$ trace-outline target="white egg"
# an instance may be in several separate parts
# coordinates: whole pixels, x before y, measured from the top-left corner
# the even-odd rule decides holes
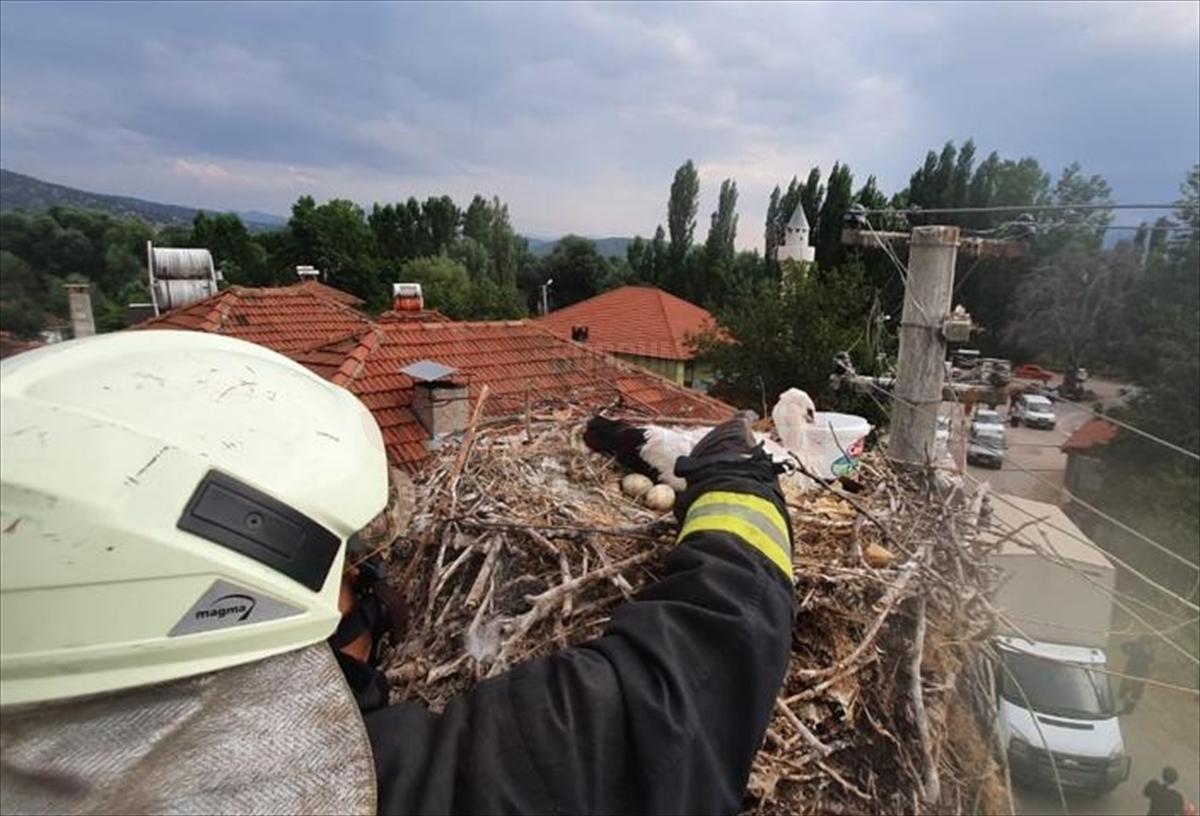
[[[653,487],[653,483],[646,475],[634,473],[624,477],[621,484],[623,492],[630,497],[637,498],[642,496]]]
[[[664,512],[672,508],[676,495],[674,489],[667,485],[663,484],[654,485],[643,497],[644,504],[651,509],[661,512]]]

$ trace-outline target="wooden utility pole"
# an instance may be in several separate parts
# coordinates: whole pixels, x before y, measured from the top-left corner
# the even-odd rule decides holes
[[[936,419],[942,398],[945,375],[946,343],[942,333],[943,320],[950,311],[959,236],[959,228],[952,226],[921,226],[912,229],[905,298],[899,333],[899,346],[889,445],[889,458],[903,466],[924,466],[933,459]]]
[[[869,224],[844,227],[841,238],[843,245],[881,247],[885,243],[908,242],[910,246],[903,312],[899,335],[899,350],[895,377],[864,377],[850,371],[835,375],[834,380],[865,390],[891,390],[894,395],[888,457],[900,466],[924,466],[930,462],[934,451],[938,410],[943,399],[963,403],[1000,404],[1008,399],[1008,388],[976,383],[950,383],[945,376],[946,341],[943,332],[952,304],[955,263],[959,251],[968,256],[1003,259],[1022,257],[1027,249],[1020,241],[960,236],[958,226],[919,226],[909,233],[876,231]]]

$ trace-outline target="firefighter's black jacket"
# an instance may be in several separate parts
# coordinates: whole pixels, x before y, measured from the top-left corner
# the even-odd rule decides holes
[[[762,740],[786,670],[794,608],[790,577],[790,529],[786,532],[789,554],[781,559],[761,529],[786,523],[786,512],[772,474],[769,481],[739,475],[710,481],[690,496],[678,547],[667,557],[664,577],[617,611],[602,638],[517,667],[451,702],[440,717],[415,704],[392,706],[365,715],[378,773],[379,807],[382,813],[732,813],[740,810],[751,763]]]

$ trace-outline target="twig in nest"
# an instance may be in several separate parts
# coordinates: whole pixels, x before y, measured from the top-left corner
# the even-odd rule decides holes
[[[867,631],[862,640],[852,652],[833,666],[814,670],[798,670],[797,675],[804,679],[834,678],[845,669],[853,665],[873,641],[923,560],[926,549],[923,543],[900,571],[896,582],[889,587],[882,600],[883,608]]]
[[[940,800],[940,783],[937,766],[933,756],[932,743],[922,688],[921,666],[923,655],[926,624],[926,600],[924,596],[919,596],[916,602],[917,607],[912,660],[910,666],[910,701],[912,705],[919,738],[922,758],[922,800],[926,806],[933,806]]]
[[[831,747],[820,741],[794,712],[784,704],[782,700],[776,700],[776,708],[785,718],[801,738],[822,757],[826,757],[834,751]]]
[[[599,526],[575,524],[548,524],[485,520],[461,517],[453,520],[465,527],[484,529],[505,529],[529,533],[531,531],[561,531],[582,532],[626,538],[636,538],[646,540],[659,540],[671,523],[660,519],[644,525],[619,527],[611,526]]]
[[[823,478],[815,474],[800,461],[798,457],[793,457],[795,467],[805,476],[822,488],[837,497],[844,500],[879,529],[884,539],[890,542],[894,542],[894,538],[890,529],[858,500],[852,494],[836,489]]]
[[[482,409],[489,394],[489,386],[485,383],[482,387],[476,402],[468,425],[463,436],[450,476],[447,487],[450,497],[450,508],[449,515],[453,515],[457,502],[457,486],[473,445]]]
[[[516,650],[521,639],[536,624],[557,608],[565,596],[586,586],[649,560],[657,555],[656,551],[650,550],[575,578],[536,595],[528,596],[527,600],[533,607],[516,619],[515,625],[495,661],[488,675],[494,675],[502,671]]]

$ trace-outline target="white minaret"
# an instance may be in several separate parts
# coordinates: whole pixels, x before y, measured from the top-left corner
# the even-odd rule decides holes
[[[783,244],[778,247],[777,252],[778,261],[792,260],[802,262],[813,262],[815,258],[815,249],[809,244],[809,226],[805,216],[802,203],[798,202],[785,229],[785,238]]]

